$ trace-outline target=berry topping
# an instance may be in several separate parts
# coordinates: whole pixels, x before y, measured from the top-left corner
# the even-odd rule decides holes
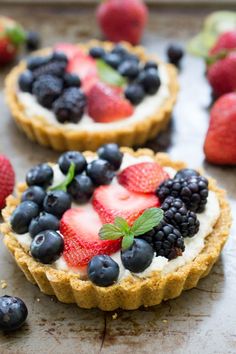
[[[82,50],[77,46],[73,44],[69,43],[65,43],[61,42],[63,43],[59,43],[54,46],[54,52],[61,53],[65,54],[70,61],[73,58],[77,55],[79,55],[83,54]]]
[[[53,174],[53,170],[47,163],[43,163],[35,166],[29,170],[26,176],[26,182],[28,186],[36,185],[45,188],[49,186],[52,182],[54,173]]]
[[[172,44],[168,47],[167,51],[167,55],[170,63],[174,64],[174,65],[178,66],[184,54],[184,52],[181,46],[177,44]]]
[[[44,198],[45,198],[46,194],[45,190],[41,187],[35,185],[30,187],[26,190],[23,193],[21,199],[22,202],[27,200],[31,201],[35,203],[40,207],[42,207]]]
[[[51,230],[46,230],[41,232],[35,236],[31,243],[30,250],[32,257],[36,260],[44,264],[50,264],[55,262],[61,255],[64,249],[64,241],[62,237],[58,232]]]
[[[204,211],[207,202],[208,192],[208,181],[205,177],[201,176],[195,176],[185,179],[170,179],[162,183],[157,190],[157,194],[162,202],[168,196],[172,196],[176,198],[180,198],[185,204],[188,209],[195,212],[200,213]]]
[[[103,185],[110,184],[115,175],[112,166],[108,161],[101,159],[97,159],[88,164],[86,173],[91,179],[95,185],[100,186],[98,185]]]
[[[199,174],[196,170],[195,170],[187,168],[186,168],[179,170],[176,174],[174,178],[177,179],[185,178],[189,178],[195,176],[195,177],[200,175]]]
[[[143,88],[140,84],[136,84],[134,83],[127,86],[124,93],[126,98],[134,105],[136,105],[140,103],[144,98],[145,97],[145,93]]]
[[[33,95],[35,95],[39,103],[43,106],[47,108],[51,108],[53,103],[60,95],[62,91],[63,85],[63,83],[61,79],[57,77],[50,75],[44,75],[40,76],[34,81],[32,91]]]
[[[31,222],[29,226],[29,232],[32,238],[33,238],[38,234],[43,231],[48,230],[52,230],[57,231],[59,228],[59,219],[54,215],[44,212],[43,211],[40,215],[35,218],[31,220]]]
[[[68,63],[68,59],[65,53],[61,52],[59,52],[55,51],[54,53],[53,51],[52,57],[52,61],[61,62],[63,62],[67,64]]]
[[[28,311],[26,306],[24,302],[19,298],[6,295],[0,297],[0,330],[7,331],[13,331],[21,327],[25,322],[28,315]]]
[[[123,158],[123,154],[120,150],[118,145],[114,143],[110,143],[103,145],[98,149],[97,153],[101,160],[102,159],[108,161],[113,167],[116,171],[117,170],[120,168]]]
[[[150,95],[154,95],[158,90],[160,86],[161,83],[160,80],[157,70],[155,69],[150,68],[150,69],[143,70],[139,75],[137,81],[137,82],[141,84],[146,93]]]
[[[2,155],[0,155],[0,182],[1,180],[0,187],[0,210],[5,207],[6,202],[6,198],[13,192],[15,181],[15,174],[12,166],[10,162],[6,156]]]
[[[119,65],[120,65],[122,60],[121,56],[115,53],[106,53],[103,58],[106,63],[115,69],[117,69]]]
[[[74,163],[75,167],[75,174],[77,174],[81,173],[86,169],[87,163],[85,158],[82,153],[81,153],[77,151],[68,151],[61,155],[58,161],[59,166],[61,171],[65,174],[68,172],[72,162]]]
[[[84,203],[88,201],[91,197],[93,193],[95,188],[91,178],[85,175],[77,175],[69,185],[67,189],[67,190],[76,202],[80,203]]]
[[[95,190],[93,198],[93,205],[95,209],[98,213],[103,223],[113,223],[116,216],[119,216],[127,220],[130,225],[148,208],[155,207],[159,205],[159,201],[155,195],[147,194],[135,193],[130,191],[126,189],[120,185],[111,185],[109,186],[101,186]]]
[[[150,68],[155,69],[157,70],[158,69],[158,65],[157,62],[153,61],[149,60],[151,61],[147,61],[144,65],[144,70],[148,69],[152,69]]]
[[[142,162],[137,164],[130,166],[126,168],[118,175],[118,179],[119,183],[123,185],[123,186],[131,191],[138,192],[147,193],[151,193],[155,192],[158,186],[164,181],[170,177],[159,164],[154,162]]]
[[[40,44],[40,37],[38,32],[34,31],[29,31],[26,36],[26,48],[30,51],[37,50],[39,48]]]
[[[125,60],[119,65],[118,70],[121,75],[130,79],[134,79],[138,76],[139,72],[139,65],[135,61],[129,60]]]
[[[51,214],[55,215],[60,218],[64,213],[67,210],[71,207],[71,198],[69,194],[61,190],[54,190],[56,191],[52,191],[48,192],[44,200],[43,206],[45,211]]]
[[[86,104],[86,97],[82,91],[78,88],[74,87],[70,87],[72,88],[67,88],[59,98],[54,102],[53,106],[53,110],[55,113],[58,121],[61,123],[69,122],[76,123],[82,118]]]
[[[75,74],[71,73],[65,73],[64,78],[63,76],[64,82],[64,87],[66,88],[71,87],[75,87],[79,88],[81,86],[81,82],[79,77]]]
[[[105,287],[109,286],[113,284],[117,281],[119,274],[119,266],[110,256],[106,255],[97,255],[92,258],[88,265],[88,276],[89,278],[95,285]]]
[[[133,108],[129,101],[125,99],[114,89],[103,83],[99,82],[93,86],[88,96],[88,112],[91,117],[97,122],[105,123],[120,120],[130,116],[133,114]]]
[[[141,239],[134,239],[134,241],[132,245],[127,249],[121,251],[121,259],[124,266],[124,267],[132,272],[137,273],[143,272],[151,263],[154,256],[154,252],[152,246],[151,246],[145,241]]]
[[[20,89],[24,92],[28,92],[30,93],[32,92],[32,88],[34,79],[32,72],[28,70],[26,70],[19,76],[19,80],[18,81]]]
[[[192,211],[187,210],[185,205],[181,199],[175,199],[174,197],[168,196],[164,201],[161,207],[164,212],[164,218],[167,223],[172,225],[179,230],[183,237],[193,237],[199,230],[200,224],[195,213]]]
[[[37,204],[31,201],[25,201],[23,202],[17,206],[13,213],[12,213],[10,221],[13,231],[17,233],[18,234],[23,234],[27,232],[28,232],[28,228],[31,221],[34,218],[39,214],[39,208]]]
[[[64,257],[67,263],[71,266],[80,266],[87,265],[90,260],[96,255],[101,254],[111,254],[119,250],[120,246],[120,240],[110,240],[106,241],[100,240],[98,234],[102,224],[97,213],[92,208],[84,207],[74,208],[67,211],[63,216],[60,225],[60,231],[64,238],[65,244]]]
[[[120,55],[120,57],[125,58],[128,53],[126,49],[122,44],[119,43],[115,45],[111,51],[111,53],[114,53]]]
[[[41,66],[48,64],[51,61],[52,57],[50,56],[33,56],[29,58],[27,62],[27,68],[32,71],[40,67]]]
[[[89,55],[96,59],[101,58],[105,55],[105,50],[101,47],[92,47],[91,49],[90,47],[89,54]]]
[[[53,60],[48,63],[44,65],[40,66],[33,71],[33,75],[35,79],[39,78],[41,76],[46,75],[50,75],[62,78],[64,74],[67,63],[64,61],[53,61]]]

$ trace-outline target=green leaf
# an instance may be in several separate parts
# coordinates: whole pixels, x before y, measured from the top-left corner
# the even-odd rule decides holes
[[[163,218],[163,210],[159,208],[151,208],[146,210],[145,210],[143,214],[136,220],[131,228],[131,231],[135,234],[133,235],[137,236],[141,235],[149,231],[160,223]]]
[[[118,86],[120,87],[125,85],[127,81],[124,77],[123,77],[115,70],[112,67],[105,63],[105,61],[101,59],[97,59],[96,62],[98,73],[99,76],[102,81],[106,83],[114,86]]]
[[[131,246],[132,246],[134,239],[134,234],[132,233],[128,234],[130,235],[125,236],[122,240],[122,248],[123,250],[127,249]]]
[[[121,217],[116,217],[114,221],[114,225],[118,228],[124,233],[122,234],[126,234],[129,233],[130,229],[130,227],[127,222],[126,220]]]
[[[112,224],[104,224],[99,231],[99,235],[100,239],[105,240],[115,240],[120,238],[124,236],[124,235],[120,229],[114,225]]]
[[[61,190],[66,192],[67,190],[67,186],[71,183],[75,176],[75,166],[74,162],[72,162],[66,176],[64,181],[58,185],[54,187],[51,187],[49,190],[53,191],[57,190]]]
[[[23,28],[19,25],[18,25],[11,27],[7,27],[6,30],[6,34],[10,39],[12,43],[16,45],[20,45],[20,44],[25,42],[26,38],[26,33]]]

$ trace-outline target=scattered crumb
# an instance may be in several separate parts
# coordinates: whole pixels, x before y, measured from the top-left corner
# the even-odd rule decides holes
[[[164,323],[168,323],[168,320],[165,319],[161,321]]]
[[[40,302],[40,298],[37,298],[36,301],[39,302]]]
[[[5,280],[1,280],[1,288],[3,289],[7,288],[8,285],[6,281]]]
[[[112,318],[113,320],[117,319],[118,315],[119,314],[115,313],[112,315]]]

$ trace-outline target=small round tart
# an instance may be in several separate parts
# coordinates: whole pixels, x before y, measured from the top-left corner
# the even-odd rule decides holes
[[[97,150],[97,154],[90,152],[83,153],[88,165],[85,169],[87,176],[96,177],[97,185],[93,191],[92,201],[87,197],[87,203],[91,209],[84,209],[74,200],[72,207],[63,214],[61,210],[56,210],[57,217],[61,219],[60,232],[46,230],[56,246],[51,254],[41,252],[38,247],[43,238],[40,232],[35,236],[38,225],[31,222],[29,230],[33,239],[30,250],[20,241],[27,231],[19,228],[25,226],[18,220],[19,236],[13,230],[13,216],[19,204],[27,203],[31,214],[35,212],[31,204],[36,204],[26,200],[26,183],[17,186],[17,197],[9,196],[3,214],[4,222],[1,227],[5,244],[12,254],[16,262],[30,282],[38,285],[43,293],[56,296],[60,302],[74,303],[83,308],[91,308],[95,307],[108,311],[120,308],[132,310],[144,306],[156,305],[165,300],[177,297],[185,290],[195,287],[200,279],[208,274],[217,260],[228,237],[231,224],[230,208],[225,196],[225,192],[217,187],[216,182],[211,178],[207,179],[196,171],[187,169],[182,161],[172,161],[168,155],[163,153],[154,154],[150,149],[140,149],[136,152],[128,148],[120,148],[123,155],[122,163],[116,159],[110,160],[116,167],[116,177],[106,174],[106,178],[111,178],[98,186],[99,168],[93,176],[91,166],[94,162],[98,166],[98,157],[111,158],[105,148]],[[126,187],[132,197],[130,202],[133,208],[135,204],[149,203],[144,212],[131,223],[131,214],[124,210],[114,215],[119,216],[130,215],[126,219],[130,225],[141,219],[146,212],[163,210],[165,219],[151,231],[155,230],[156,243],[149,243],[150,233],[137,233],[138,227],[136,222],[136,234],[131,248],[120,250],[121,245],[118,240],[105,238],[103,252],[96,251],[93,255],[83,253],[83,237],[81,243],[77,243],[73,229],[81,236],[86,227],[91,238],[93,225],[98,222],[93,216],[90,223],[88,211],[94,213],[91,206],[95,208],[101,218],[113,212],[118,206],[125,205],[125,201],[114,201],[115,195],[110,198],[105,191]],[[53,168],[56,176],[55,164],[47,165],[43,164],[38,170],[30,170],[26,178],[28,186],[38,183],[45,186],[51,178],[49,166]],[[171,187],[175,182],[174,191],[181,187],[176,188],[176,183],[191,191],[196,192],[196,179],[201,192],[201,201],[196,200],[196,193],[192,199],[185,199],[186,209],[181,200],[171,196]],[[164,236],[163,231],[167,233],[175,234],[175,248],[165,253],[167,247],[165,242],[159,247],[160,235]],[[188,215],[188,230],[186,235],[186,224],[181,222],[176,227],[167,218],[175,219],[179,223],[179,218],[172,217],[169,212],[177,213],[176,208],[182,211],[182,215]],[[63,154],[58,163],[61,170],[68,170],[68,161]],[[48,212],[53,203],[48,203],[48,197],[44,197],[43,208]],[[38,191],[34,193],[34,199],[42,207],[41,195]],[[78,255],[79,251],[80,269],[73,268],[73,263]],[[152,178],[147,182],[138,172],[152,174]],[[92,239],[91,247],[102,245],[96,239]],[[158,188],[153,191],[153,180],[159,180]],[[83,160],[77,158],[77,168],[82,167]],[[63,246],[62,236],[65,243],[63,256],[58,258]],[[53,187],[61,181],[54,175]],[[83,218],[85,218],[83,230],[77,227],[77,222],[83,224]],[[143,193],[136,193],[129,190],[142,188]],[[68,186],[67,191],[75,194],[75,189]],[[77,215],[78,210],[85,210],[85,214]],[[87,261],[86,275],[82,270]],[[144,246],[145,254],[140,254],[140,249]],[[169,197],[162,199],[168,189]],[[67,241],[72,238],[72,247]],[[142,199],[133,200],[135,195]],[[168,227],[163,229],[163,224],[167,223]],[[142,227],[146,224],[142,218]],[[89,237],[84,244],[88,245]],[[110,206],[113,201],[114,210]],[[43,167],[44,179],[41,173]],[[59,230],[57,225],[53,230]],[[160,203],[154,201],[159,198]],[[50,225],[54,225],[51,218]],[[136,262],[132,261],[138,256]]]
[[[127,43],[121,43],[130,57],[128,64],[123,58],[119,67],[114,69],[114,65],[112,61],[117,54],[115,45],[109,42],[101,42],[93,40],[85,44],[79,44],[75,46],[79,51],[88,55],[91,48],[98,48],[105,50],[106,56],[102,61],[96,57],[96,50],[93,57],[89,56],[89,61],[84,63],[83,53],[76,63],[79,54],[75,54],[75,59],[69,59],[70,52],[67,48],[67,55],[69,63],[65,70],[74,73],[82,72],[82,64],[89,73],[82,81],[82,90],[85,90],[85,97],[78,94],[77,103],[80,99],[81,105],[73,103],[78,110],[84,109],[83,117],[79,117],[78,121],[73,121],[73,114],[70,115],[71,121],[60,122],[64,119],[62,112],[59,121],[55,115],[63,105],[66,100],[73,101],[68,93],[66,98],[63,90],[59,98],[63,96],[61,100],[57,99],[53,109],[50,101],[44,101],[44,106],[38,103],[44,99],[36,97],[32,93],[23,92],[19,88],[19,79],[27,67],[27,61],[21,61],[9,74],[6,79],[6,97],[11,113],[20,129],[32,140],[59,151],[74,150],[90,150],[95,151],[101,144],[112,142],[126,146],[142,145],[148,140],[153,138],[168,125],[177,96],[178,88],[177,71],[173,65],[162,62],[156,56],[147,54],[143,47],[139,46],[134,47]],[[96,80],[96,74],[93,70],[92,61],[97,63],[100,82],[109,86],[108,91],[113,90],[112,95],[103,87],[93,88],[88,94],[88,89]],[[35,56],[46,57],[52,53],[54,49],[48,48],[36,52]],[[46,81],[42,79],[40,83],[35,84],[33,91],[41,94]],[[60,82],[54,80],[50,87],[58,98]],[[27,92],[29,85],[29,71],[21,85]],[[115,84],[115,89],[110,88],[113,78],[124,90],[120,93]],[[107,104],[108,108],[104,115],[104,104],[111,95],[112,104]],[[53,65],[49,68],[58,75],[57,69]],[[63,47],[57,46],[54,50],[63,51]],[[113,72],[106,68],[113,64]],[[45,72],[39,68],[35,73]],[[156,69],[158,77],[153,78]],[[139,74],[135,73],[134,70],[139,70]],[[113,49],[115,52],[109,57]],[[147,70],[149,77],[145,77]],[[103,66],[105,59],[107,65]],[[120,115],[121,110],[125,116]],[[120,77],[116,78],[118,72]]]

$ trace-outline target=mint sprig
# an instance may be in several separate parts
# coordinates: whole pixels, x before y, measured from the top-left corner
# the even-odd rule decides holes
[[[143,214],[137,219],[131,227],[128,224],[126,220],[120,217],[116,217],[113,224],[104,224],[99,232],[99,237],[103,240],[116,240],[122,238],[122,249],[126,249],[130,247],[133,243],[134,237],[139,236],[151,230],[161,222],[163,218],[163,210],[159,208],[151,208],[146,210],[145,210]]]
[[[97,61],[96,59],[96,64],[99,77],[101,80],[102,81],[106,83],[114,86],[118,86],[120,87],[124,86],[127,82],[127,80],[118,73],[119,72],[115,70],[110,66],[103,60],[102,59],[98,59]]]
[[[50,188],[51,191],[60,190],[64,191],[65,193],[67,190],[67,186],[71,183],[75,176],[75,164],[73,161],[70,165],[70,166],[64,181],[56,186]]]

